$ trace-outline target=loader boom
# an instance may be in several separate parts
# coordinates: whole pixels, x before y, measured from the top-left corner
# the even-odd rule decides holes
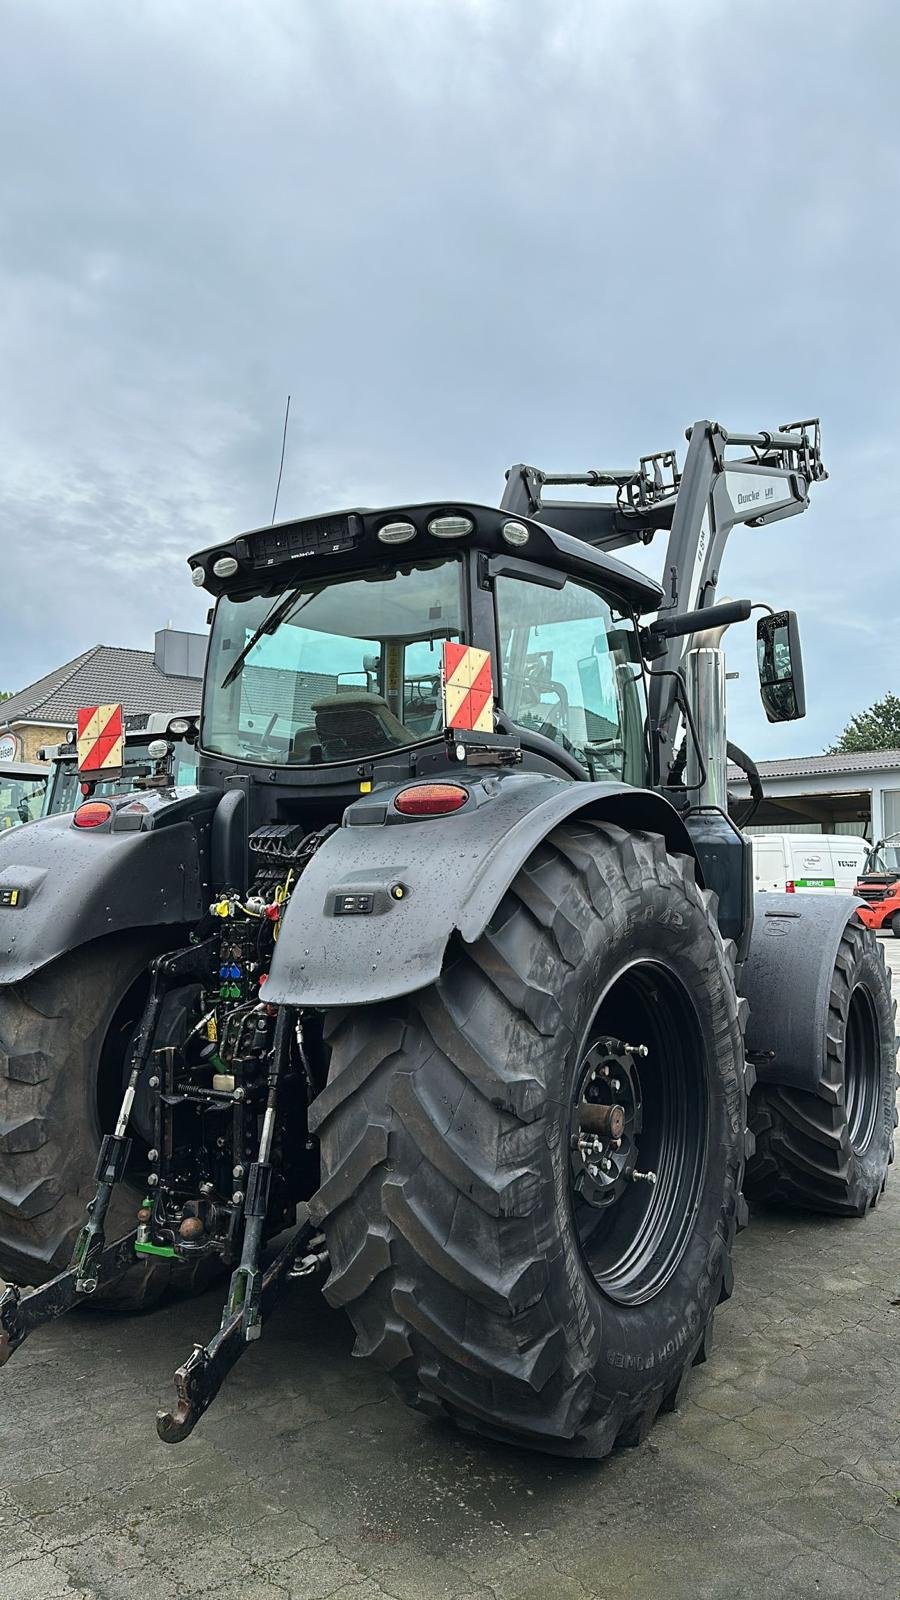
[[[521,464],[509,469],[502,507],[511,513],[529,516],[608,551],[651,541],[659,530],[669,530],[661,580],[665,592],[659,616],[671,621],[685,613],[714,605],[724,549],[732,529],[739,524],[761,527],[806,510],[811,485],[828,476],[822,463],[819,421],[815,419],[786,425],[775,433],[730,433],[720,425],[703,419],[687,430],[688,449],[682,472],[672,451],[643,457],[636,471],[591,470],[583,474],[552,474]],[[665,752],[660,763],[664,771],[671,762],[678,722],[676,677],[691,646],[691,635],[671,637],[657,659],[651,681],[650,714],[655,737]],[[614,504],[544,499],[546,485],[581,485],[592,488],[616,488]]]

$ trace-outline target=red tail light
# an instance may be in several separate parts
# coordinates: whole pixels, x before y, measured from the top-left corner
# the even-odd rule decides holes
[[[795,882],[792,880],[786,881],[785,892],[792,894],[796,892],[795,886]]]
[[[445,783],[423,783],[404,789],[394,799],[394,806],[401,814],[411,816],[436,816],[451,813],[462,807],[468,799],[468,791],[462,786]]]
[[[76,827],[83,828],[92,828],[101,826],[109,820],[112,814],[112,807],[104,801],[88,801],[80,806],[74,813],[73,822]]]

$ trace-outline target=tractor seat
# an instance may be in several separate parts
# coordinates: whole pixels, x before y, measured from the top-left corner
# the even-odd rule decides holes
[[[316,733],[326,758],[350,757],[408,745],[415,742],[415,735],[410,733],[391,710],[384,696],[361,691],[329,695],[313,703],[311,709],[315,717]]]

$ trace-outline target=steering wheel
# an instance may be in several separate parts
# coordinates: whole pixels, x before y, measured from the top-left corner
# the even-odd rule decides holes
[[[269,753],[275,756],[282,757],[284,753],[281,742],[272,740],[271,735],[278,717],[277,711],[272,714],[264,731],[255,738],[255,742],[250,742],[245,735],[240,741],[242,750],[245,755],[251,756]]]

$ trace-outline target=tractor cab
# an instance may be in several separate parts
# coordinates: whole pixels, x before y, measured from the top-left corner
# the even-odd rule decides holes
[[[618,560],[537,522],[507,517],[498,509],[466,504],[450,508],[428,505],[310,519],[260,531],[192,558],[193,579],[216,594],[200,738],[200,781],[220,788],[241,771],[250,779],[250,825],[338,816],[349,800],[388,778],[432,774],[458,762],[463,733],[488,740],[506,763],[580,779],[644,784],[649,780],[646,703],[638,633],[639,614],[658,605],[659,586]]]
[[[42,816],[56,816],[74,812],[87,795],[99,800],[126,795],[147,785],[163,767],[167,782],[177,788],[196,783],[197,761],[196,745],[197,719],[193,715],[171,717],[167,714],[154,713],[143,719],[141,728],[125,727],[122,764],[110,775],[87,779],[80,769],[75,731],[52,751],[52,768],[43,802]]]

